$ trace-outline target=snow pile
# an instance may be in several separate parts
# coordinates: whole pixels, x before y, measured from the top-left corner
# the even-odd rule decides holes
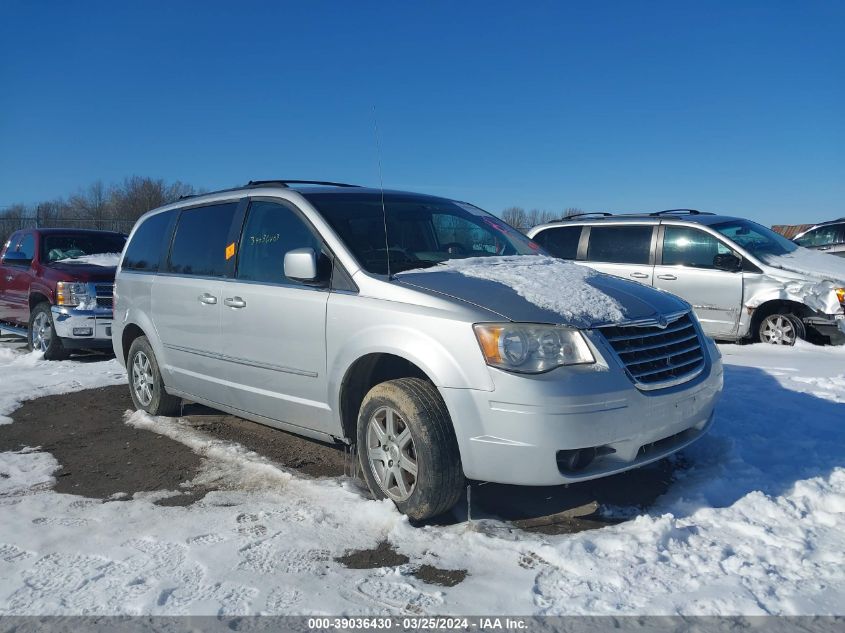
[[[589,283],[590,279],[602,274],[589,268],[546,256],[506,256],[502,257],[477,257],[462,259],[452,259],[429,268],[411,270],[399,274],[427,272],[432,273],[453,271],[466,276],[500,283],[514,290],[517,294],[536,306],[559,314],[567,318],[590,322],[617,322],[624,318],[623,308],[617,301]]]
[[[117,267],[120,261],[121,253],[100,253],[62,259],[57,261],[61,263],[73,263],[94,265],[104,267]]]
[[[139,493],[131,500],[103,503],[43,489],[57,463],[44,452],[0,453],[0,614],[346,614],[643,614],[842,614],[845,609],[845,454],[845,424],[845,348],[722,346],[727,384],[713,431],[685,451],[689,468],[676,471],[677,480],[650,511],[629,507],[633,520],[601,529],[567,535],[528,534],[494,521],[414,528],[387,502],[369,500],[352,479],[308,479],[236,444],[216,439],[186,421],[129,413],[126,423],[181,441],[204,458],[199,474],[188,486],[217,485],[222,489],[187,507],[163,507],[152,504],[165,493]],[[385,540],[411,559],[407,564],[379,569],[347,569],[333,559],[351,549],[370,548]],[[411,573],[420,564],[469,571],[465,580],[452,588],[426,584]],[[30,373],[31,384],[14,383],[13,397],[20,401],[38,394],[37,378]],[[65,374],[66,387],[97,370],[94,364],[76,364],[76,372]],[[4,388],[13,372],[0,363],[0,380]],[[578,486],[554,492],[564,501]],[[616,490],[618,477],[604,485]]]
[[[53,395],[86,389],[124,383],[126,382],[126,371],[114,360],[104,362],[70,361],[45,361],[41,352],[26,353],[21,349],[16,350],[2,345],[0,349],[0,424],[7,424],[12,421],[8,416],[25,400],[48,395]]]

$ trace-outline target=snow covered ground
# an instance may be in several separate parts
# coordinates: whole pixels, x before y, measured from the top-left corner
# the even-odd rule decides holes
[[[163,507],[152,504],[162,493],[138,494],[132,500],[106,503],[50,491],[55,458],[37,449],[0,454],[0,614],[406,614],[831,614],[845,611],[845,350],[801,345],[797,349],[723,345],[727,386],[714,430],[685,453],[690,466],[650,510],[610,509],[631,514],[630,522],[572,535],[542,536],[482,523],[414,528],[388,503],[366,500],[352,480],[308,479],[180,421],[127,413],[126,423],[160,432],[190,446],[205,459],[195,484],[213,481],[225,488],[188,507]],[[0,415],[7,415],[24,399],[123,381],[115,361],[50,363],[0,345]],[[404,566],[372,570],[347,569],[333,559],[351,549],[372,547],[386,539],[412,561]],[[427,584],[409,573],[421,563],[469,571],[465,580],[452,588]]]

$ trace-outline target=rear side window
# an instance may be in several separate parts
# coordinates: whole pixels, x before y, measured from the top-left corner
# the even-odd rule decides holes
[[[321,248],[320,243],[310,229],[294,210],[282,204],[257,200],[251,204],[240,243],[237,278],[243,280],[271,283],[299,283],[284,276],[284,257],[287,252],[301,248],[311,248],[319,253]]]
[[[137,229],[126,247],[126,251],[123,259],[122,270],[130,270],[148,272],[157,272],[163,249],[166,248],[168,229],[175,211],[157,213],[144,221]]]
[[[593,226],[590,231],[589,244],[587,255],[589,261],[610,263],[649,264],[653,227],[638,225],[619,225],[615,226]]]
[[[566,259],[576,259],[582,230],[582,226],[566,226],[546,229],[538,234],[532,239],[539,244],[556,257]]]
[[[180,215],[174,237],[170,255],[169,272],[184,275],[216,277],[226,277],[229,267],[229,261],[234,254],[234,246],[227,252],[229,232],[238,206],[238,202],[233,202],[183,210]]]
[[[697,229],[677,226],[665,226],[664,230],[662,264],[714,269],[714,260],[717,255],[732,253],[720,240],[705,232]]]
[[[818,228],[808,232],[794,241],[799,245],[805,247],[824,246],[842,243],[845,239],[844,233],[845,225],[837,224],[839,225],[830,225]]]

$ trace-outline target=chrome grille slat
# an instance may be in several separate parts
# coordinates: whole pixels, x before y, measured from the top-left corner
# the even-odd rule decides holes
[[[697,365],[703,362],[703,358],[700,357],[686,362],[675,364],[670,364],[670,366],[666,368],[661,368],[639,373],[632,373],[637,379],[664,372],[668,369],[678,369],[693,364]]]
[[[684,330],[692,327],[691,322],[690,324],[679,326],[670,326],[665,329],[650,333],[644,333],[629,335],[623,335],[611,337],[606,337],[610,342],[614,342],[642,338],[646,338]],[[646,327],[640,326],[630,326],[630,329],[646,330]],[[619,327],[614,329],[629,329],[627,328]]]
[[[689,313],[685,313],[662,329],[656,325],[638,323],[600,328],[599,330],[625,367],[630,378],[640,389],[657,389],[681,383],[691,379],[702,371],[705,365],[705,355],[702,341]]]
[[[667,345],[661,342],[661,343],[639,346],[632,346],[619,351],[618,353],[632,353],[646,351],[653,349],[663,348]],[[680,343],[698,339],[697,334],[693,333],[689,335],[678,339],[675,343]]]
[[[690,352],[698,351],[700,355],[700,346],[697,344],[679,350],[675,350],[662,354],[654,356],[651,356],[627,363],[629,366],[642,364],[664,359],[669,359],[686,354]]]

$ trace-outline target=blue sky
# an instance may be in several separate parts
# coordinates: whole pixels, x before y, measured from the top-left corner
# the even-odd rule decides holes
[[[845,2],[606,2],[600,3],[392,2],[41,2],[0,0],[0,206],[70,194],[94,180],[118,181],[131,174],[182,180],[204,188],[219,188],[261,178],[307,178],[378,184],[372,108],[377,112],[385,186],[461,198],[497,212],[508,206],[630,211],[684,206],[743,215],[765,223],[791,223],[845,216]]]

